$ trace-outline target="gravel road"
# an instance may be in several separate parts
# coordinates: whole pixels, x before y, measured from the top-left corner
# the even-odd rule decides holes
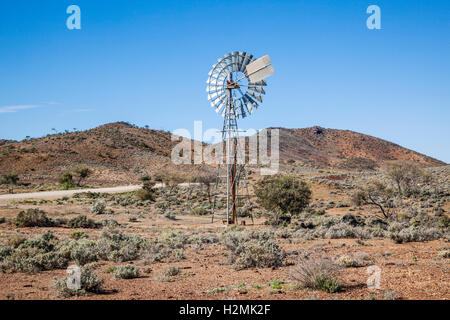
[[[94,188],[88,189],[68,190],[49,191],[39,192],[25,193],[11,194],[6,194],[0,195],[0,201],[5,200],[31,199],[55,199],[60,198],[66,196],[71,196],[77,193],[87,192],[108,193],[117,193],[134,191],[140,189],[143,185],[130,185],[126,186],[122,186],[105,188]],[[161,183],[155,185],[155,188],[159,188],[163,186]],[[178,186],[188,186],[190,183],[182,183]],[[192,185],[197,183],[191,183]]]

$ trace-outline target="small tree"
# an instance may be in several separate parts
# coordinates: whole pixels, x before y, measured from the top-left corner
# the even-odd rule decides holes
[[[144,183],[148,181],[151,181],[152,179],[152,177],[148,175],[144,175],[146,176],[143,176],[139,179]]]
[[[163,186],[168,188],[170,194],[171,194],[175,191],[179,184],[186,180],[185,176],[177,172],[170,171],[167,169],[162,169],[164,170],[160,170],[159,174],[155,176],[155,181],[160,181],[165,185]]]
[[[210,172],[200,172],[198,173],[197,173],[195,179],[196,177],[197,182],[206,187],[206,191],[208,196],[208,200],[210,204],[211,202],[211,184],[215,182],[216,180],[216,175]]]
[[[17,185],[18,181],[19,181],[19,177],[18,175],[13,173],[8,173],[10,174],[3,175],[3,177],[1,183],[2,184],[10,185],[9,192],[9,193],[13,193],[13,186]]]
[[[155,183],[149,180],[144,180],[143,187],[136,192],[136,197],[141,200],[143,201],[147,200],[154,201],[156,196],[155,193],[155,188],[154,190]]]
[[[59,183],[63,185],[65,189],[68,189],[73,186],[73,177],[71,173],[69,172],[64,172],[59,179]]]
[[[310,203],[312,193],[307,183],[294,176],[268,176],[258,181],[253,189],[258,199],[258,203],[266,210],[273,214],[274,224],[279,224],[280,216],[284,214],[296,215],[302,212]]]
[[[87,178],[92,174],[92,170],[85,166],[79,166],[73,170],[73,175],[78,178],[77,185],[80,186],[82,181]]]
[[[385,218],[389,218],[394,212],[394,199],[395,193],[393,189],[387,186],[379,180],[374,180],[368,184],[368,186],[357,191],[353,196],[353,203],[358,206],[363,205],[374,205],[378,207],[382,213]]]
[[[401,196],[407,194],[416,193],[418,190],[418,185],[423,182],[427,182],[429,177],[422,169],[415,165],[410,163],[402,162],[404,163],[394,164],[390,165],[387,172],[389,178],[393,181],[397,188],[398,192]]]

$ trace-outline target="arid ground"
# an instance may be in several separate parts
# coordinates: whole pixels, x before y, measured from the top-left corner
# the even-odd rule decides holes
[[[432,195],[411,197],[404,200],[399,209],[396,221],[389,221],[383,218],[378,208],[371,205],[353,205],[350,198],[356,188],[375,176],[387,180],[383,173],[373,171],[317,170],[291,166],[289,171],[307,181],[311,186],[313,194],[311,204],[306,211],[293,218],[290,224],[275,227],[265,224],[267,217],[263,210],[256,205],[252,212],[254,221],[249,216],[238,218],[239,226],[227,227],[218,216],[213,223],[207,211],[210,207],[208,195],[204,187],[196,185],[157,189],[157,201],[143,201],[136,198],[135,191],[116,194],[95,193],[91,192],[55,199],[1,200],[0,205],[0,228],[2,272],[0,276],[0,299],[266,299],[450,299],[450,276],[448,211],[450,210],[448,186],[448,165],[429,169],[442,187],[438,200]],[[339,284],[335,291],[301,287],[292,275],[300,257],[311,252],[327,257],[339,269],[335,276]],[[55,285],[55,278],[62,279],[66,276],[66,266],[77,263],[91,270],[102,280],[101,289],[78,296],[64,297]],[[18,225],[18,213],[37,208],[45,213],[47,226],[25,227]],[[380,288],[368,288],[367,282],[375,269],[380,270]],[[116,266],[133,265],[133,275],[123,280]],[[269,242],[271,250],[255,253],[255,248],[265,247]],[[96,211],[92,208],[100,202],[105,205]],[[243,242],[245,247],[236,249]]]

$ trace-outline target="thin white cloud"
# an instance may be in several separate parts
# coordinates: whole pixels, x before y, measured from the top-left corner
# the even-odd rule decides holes
[[[0,113],[14,113],[22,110],[33,109],[39,107],[36,105],[16,105],[14,106],[8,106],[0,107]]]

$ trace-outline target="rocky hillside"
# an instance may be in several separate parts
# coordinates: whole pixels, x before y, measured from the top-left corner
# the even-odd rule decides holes
[[[1,146],[8,144],[15,143],[18,141],[12,140],[10,140],[0,139],[0,146]]]
[[[173,168],[170,159],[172,147],[176,142],[171,142],[171,134],[167,132],[136,127],[126,123],[120,122],[104,125],[87,131],[56,134],[41,138],[32,139],[11,144],[0,145],[0,174],[12,172],[19,174],[22,181],[45,182],[55,182],[62,172],[73,169],[77,165],[83,164],[89,166],[94,172],[90,182],[97,183],[137,183],[141,176],[154,173],[167,166]],[[186,169],[177,165],[177,170]]]
[[[288,129],[280,128],[280,158],[289,161],[296,160],[306,163],[317,163],[349,168],[354,167],[378,167],[389,161],[412,161],[423,167],[445,165],[445,163],[438,160],[402,147],[396,144],[371,136],[347,130],[328,129],[317,127],[313,127],[300,129]]]
[[[89,166],[95,172],[89,180],[89,184],[122,184],[137,183],[142,175],[151,175],[164,170],[171,170],[192,174],[193,166],[177,166],[171,163],[170,158],[173,146],[178,143],[171,141],[171,133],[162,131],[141,128],[122,122],[104,125],[87,131],[63,133],[18,142],[0,139],[0,174],[15,173],[20,175],[21,180],[35,183],[46,182],[55,182],[62,173],[82,164]],[[392,160],[406,160],[413,161],[423,166],[441,166],[442,162],[381,139],[350,131],[314,127],[302,129],[280,129],[280,158],[285,161],[314,166],[329,166],[351,168],[371,168],[381,166],[384,162]]]

